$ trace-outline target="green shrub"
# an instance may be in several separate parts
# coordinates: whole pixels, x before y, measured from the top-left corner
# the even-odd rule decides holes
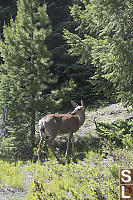
[[[18,189],[22,189],[24,186],[24,178],[25,174],[23,170],[22,171],[19,165],[16,167],[14,163],[10,164],[10,163],[4,161],[0,161],[0,186],[3,185],[4,185],[8,188],[9,187],[13,187]]]
[[[132,134],[128,134],[124,135],[122,141],[123,145],[126,149],[133,150],[133,132]]]
[[[31,188],[30,193],[27,198],[28,200],[33,199],[31,200],[37,199],[41,200],[46,199],[60,199],[71,200],[69,199],[78,200],[82,199],[97,200],[95,199],[102,200],[107,199],[109,200],[118,199],[118,176],[114,177],[117,171],[118,173],[118,166],[114,164],[112,168],[112,162],[109,163],[109,167],[102,165],[102,159],[93,154],[92,156],[89,156],[89,160],[87,157],[82,163],[81,161],[77,164],[72,162],[64,166],[50,161],[44,164],[44,166],[36,166],[37,170],[33,178],[33,182]]]
[[[101,139],[103,145],[104,140],[105,141],[109,141],[114,144],[115,143],[118,147],[122,147],[122,148],[126,146],[132,148],[133,148],[133,120],[131,121],[126,120],[124,121],[116,122],[112,124],[106,123],[98,123],[98,128],[96,130],[98,135]]]

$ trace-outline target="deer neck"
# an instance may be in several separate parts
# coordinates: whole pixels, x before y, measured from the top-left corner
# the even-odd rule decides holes
[[[84,112],[78,115],[79,119],[79,126],[82,126],[84,124],[85,118],[85,113]]]

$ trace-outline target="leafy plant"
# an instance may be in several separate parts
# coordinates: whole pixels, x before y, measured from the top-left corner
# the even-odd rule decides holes
[[[112,124],[104,123],[98,123],[98,125],[97,130],[96,128],[97,133],[101,139],[101,141],[110,141],[111,143],[115,143],[117,146],[122,147],[124,146],[125,147],[127,143],[127,146],[132,146],[133,138],[133,131],[132,127],[133,125],[133,121],[130,121],[126,120],[124,121],[116,122]]]
[[[110,195],[110,199],[118,199],[118,188],[116,187],[118,180],[118,175],[115,180],[110,174],[109,178],[109,173],[115,175],[111,169],[111,165],[109,171],[106,167],[104,168],[101,164],[101,158],[99,157],[97,158],[94,154],[88,158],[84,160],[84,165],[82,162],[78,162],[78,164],[71,163],[64,166],[55,164],[55,163],[50,161],[44,164],[40,169],[39,165],[34,176],[30,194],[27,197],[27,199],[41,199],[39,200],[48,199],[102,199],[100,200],[107,199]],[[115,169],[115,163],[113,168]],[[90,163],[91,160],[91,165]]]
[[[24,180],[25,174],[24,170],[21,170],[19,163],[17,167],[13,164],[15,163],[9,164],[9,163],[4,161],[0,161],[0,184],[1,186],[4,185],[8,188],[12,187],[15,188],[20,189],[24,188]]]
[[[126,149],[133,150],[133,131],[132,134],[128,134],[124,135],[122,141],[123,145]]]

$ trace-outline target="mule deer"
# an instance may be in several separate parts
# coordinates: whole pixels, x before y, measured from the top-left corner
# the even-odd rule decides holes
[[[78,104],[71,100],[71,103],[74,108],[75,108],[73,112],[64,114],[49,114],[45,116],[39,121],[39,125],[40,139],[39,146],[37,152],[38,156],[38,160],[40,160],[40,153],[43,142],[43,141],[48,134],[50,137],[49,143],[48,146],[51,150],[56,158],[59,160],[57,156],[52,147],[52,146],[57,135],[68,134],[69,134],[69,136],[67,144],[66,152],[65,156],[67,156],[70,142],[72,138],[72,149],[74,152],[74,144],[73,133],[77,132],[79,128],[80,127],[82,126],[85,120],[85,115],[83,102],[81,99],[81,106],[78,105]]]

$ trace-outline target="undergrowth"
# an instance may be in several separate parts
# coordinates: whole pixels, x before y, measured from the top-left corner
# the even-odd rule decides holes
[[[0,163],[0,186],[2,187],[4,184],[4,187],[10,188],[9,187],[20,189],[24,188],[24,180],[25,174],[24,169],[23,171],[18,163],[17,168],[14,163],[11,164],[7,162],[1,160]]]
[[[131,150],[133,150],[133,120],[123,120],[125,121],[115,122],[113,124],[105,123],[98,123],[97,128],[96,130],[98,135],[101,139],[101,145],[105,144],[103,143],[105,142],[110,143],[108,142],[115,144],[117,147],[124,148]]]
[[[112,171],[116,171],[115,174],[118,174],[118,164],[113,164],[110,160],[107,166],[102,166],[102,162],[101,158],[96,156],[92,154],[91,159],[85,159],[84,162],[79,162],[76,164],[72,162],[64,166],[55,164],[55,163],[50,161],[46,163],[41,167],[38,167],[33,179],[33,182],[31,188],[30,193],[27,198],[28,200],[33,199],[41,199],[39,200],[48,199],[74,199],[72,200],[81,199],[97,199],[101,200],[108,199],[118,199],[118,177],[119,176],[115,177]]]
[[[108,124],[98,124],[97,133],[99,137],[94,142],[93,138],[88,144],[88,140],[82,140],[80,145],[78,140],[76,152],[77,158],[73,160],[73,156],[69,157],[68,160],[66,158],[64,165],[60,164],[56,161],[54,157],[50,157],[48,161],[43,162],[43,164],[39,163],[34,164],[29,162],[23,164],[22,162],[18,162],[16,167],[14,163],[9,164],[9,163],[4,161],[0,161],[0,186],[5,185],[9,188],[12,187],[19,189],[26,189],[24,183],[25,176],[32,175],[32,181],[28,189],[28,193],[23,200],[33,200],[37,199],[42,200],[47,199],[72,200],[70,199],[77,200],[83,199],[94,200],[119,200],[119,168],[133,168],[133,141],[132,130],[133,121],[124,121],[122,122],[118,122],[110,125]],[[84,141],[90,148],[82,148],[82,152],[78,151],[78,147],[85,146]],[[97,148],[94,152],[94,145]],[[83,153],[84,156],[78,156]]]
[[[115,200],[119,199],[119,168],[126,168],[133,167],[132,153],[125,149],[124,150],[118,149],[114,151],[115,159],[111,156],[107,159],[103,158],[103,156],[99,154],[92,152],[87,152],[86,157],[83,161],[78,161],[78,163],[74,163],[72,160],[69,164],[61,165],[54,161],[48,161],[41,166],[36,164],[36,171],[33,177],[33,181],[31,186],[29,195],[27,196],[27,200],[33,200],[37,199],[41,200],[46,199],[61,199],[67,200],[71,199],[76,200],[80,199],[99,200]]]

